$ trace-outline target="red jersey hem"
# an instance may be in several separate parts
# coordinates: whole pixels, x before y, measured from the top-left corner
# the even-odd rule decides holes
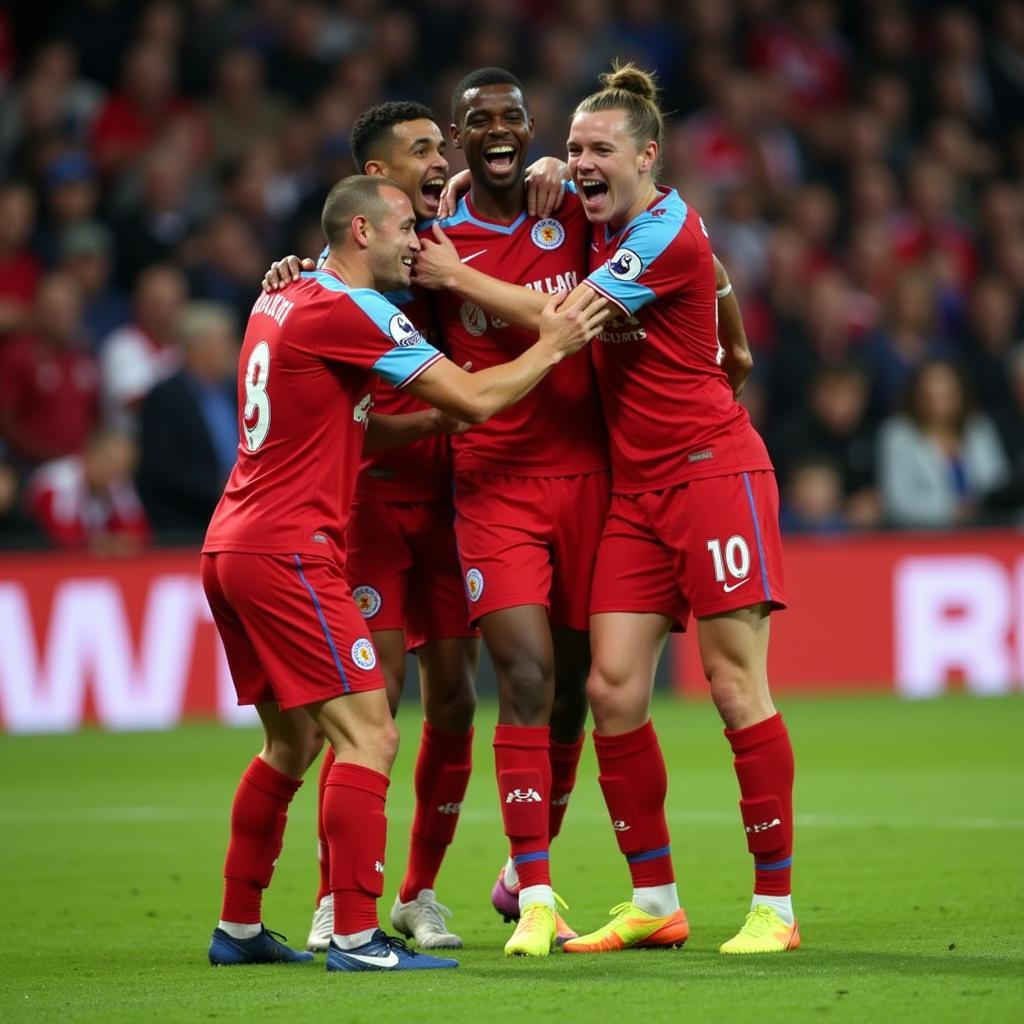
[[[690,472],[649,482],[639,482],[634,485],[624,485],[616,479],[613,471],[612,494],[627,494],[632,495],[657,492],[698,480],[737,475],[748,472],[758,472],[763,471],[774,472],[774,467],[769,459],[763,462],[741,464],[736,466],[719,467],[714,470]]]

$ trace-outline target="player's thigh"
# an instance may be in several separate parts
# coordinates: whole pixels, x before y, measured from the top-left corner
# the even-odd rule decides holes
[[[399,629],[388,629],[384,630],[376,630],[370,635],[377,654],[378,663],[386,684],[388,702],[393,715],[397,712],[404,686],[406,658],[406,646],[404,632]]]
[[[611,612],[591,615],[592,666],[587,685],[587,692],[596,727],[601,733],[619,733],[638,728],[648,720],[655,672],[666,638],[675,620],[659,613],[635,613]]]
[[[551,721],[551,739],[561,743],[572,743],[577,740],[584,726],[587,712],[586,685],[591,665],[589,632],[552,624],[554,659],[555,693]]]
[[[224,556],[220,552],[201,556],[201,579],[216,628],[220,637],[239,705],[255,705],[276,699],[269,679],[241,620],[225,594],[219,576],[218,567]]]
[[[552,574],[550,553],[551,533],[548,512],[537,500],[537,482],[530,479],[479,473],[456,474],[455,489],[456,522],[455,527],[459,556],[469,604],[470,620],[475,623],[497,611],[529,605],[539,605],[549,611]]]
[[[226,595],[240,618],[273,687],[274,695],[282,709],[302,706],[342,694],[385,688],[367,626],[355,605],[341,569],[333,560],[289,556],[225,553],[221,555],[220,576]]]
[[[499,699],[499,720],[507,724],[532,725],[548,725],[554,697],[554,656],[551,630],[546,608],[538,603],[500,609],[485,616],[480,621],[481,631],[496,673]]]
[[[466,732],[472,724],[476,705],[475,682],[479,664],[480,640],[476,638],[448,637],[427,642],[417,650],[420,675],[421,699],[427,721],[435,727],[450,732]]]
[[[336,762],[357,764],[389,776],[398,747],[399,736],[388,703],[385,690],[381,689],[350,693],[307,705],[306,710],[330,742],[334,751]]]
[[[353,599],[373,632],[404,629],[406,599],[413,556],[409,547],[406,526],[410,508],[404,504],[383,502],[359,502],[353,505],[352,513],[346,532],[346,551],[345,574],[352,591]]]
[[[552,515],[552,551],[553,571],[550,602],[552,623],[579,631],[588,630],[591,590],[598,550],[608,514],[610,499],[610,478],[608,473],[593,473],[577,476],[544,480],[547,491],[545,502]]]

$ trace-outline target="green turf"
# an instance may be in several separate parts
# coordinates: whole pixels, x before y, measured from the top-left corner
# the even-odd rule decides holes
[[[751,873],[734,805],[737,797],[728,751],[711,707],[663,700],[654,714],[669,764],[671,818],[676,866],[694,935],[683,951],[505,960],[500,949],[509,930],[490,909],[486,897],[504,853],[488,745],[493,706],[482,707],[478,728],[477,765],[457,839],[437,886],[467,944],[459,972],[394,977],[326,975],[321,957],[311,966],[210,970],[204,952],[217,912],[227,813],[234,785],[257,741],[253,732],[195,725],[172,733],[0,739],[0,1020],[166,1020],[511,1021],[628,1019],[632,1021],[1024,1021],[1024,699],[949,698],[919,705],[872,697],[785,701],[798,758],[796,882],[804,948],[791,955],[729,960],[715,951],[743,919]],[[602,923],[609,907],[628,895],[628,877],[607,824],[589,750],[554,858],[556,885],[571,905],[570,922],[587,929]],[[267,922],[301,944],[308,928],[314,886],[313,789],[311,784],[296,798],[283,856],[265,906]],[[386,911],[403,867],[417,723],[411,709],[402,718],[406,739],[392,787]]]

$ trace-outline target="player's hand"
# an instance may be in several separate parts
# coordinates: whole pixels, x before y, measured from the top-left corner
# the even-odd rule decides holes
[[[427,237],[421,238],[421,250],[415,255],[412,277],[415,284],[434,290],[454,288],[453,277],[461,265],[461,260],[455,247],[436,222],[432,226],[433,241]]]
[[[606,300],[591,289],[586,288],[581,295],[570,304],[567,300],[568,292],[558,292],[553,295],[541,313],[539,325],[539,341],[549,347],[559,359],[579,351],[600,329],[609,316]]]
[[[293,254],[273,262],[263,277],[262,284],[263,291],[269,293],[281,289],[293,281],[298,280],[302,271],[312,271],[317,267],[314,260],[309,258],[301,259]]]
[[[526,169],[527,211],[529,215],[544,218],[549,216],[560,207],[563,199],[568,169],[567,164],[554,157],[543,157],[533,163]]]
[[[438,434],[449,435],[460,435],[470,430],[473,424],[459,419],[438,409],[434,409],[435,432]]]
[[[453,215],[460,198],[469,191],[471,183],[470,175],[468,170],[463,170],[451,176],[446,183],[439,200],[437,219],[442,219]]]

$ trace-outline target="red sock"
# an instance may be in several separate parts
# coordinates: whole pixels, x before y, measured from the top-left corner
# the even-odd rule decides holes
[[[620,849],[627,860],[634,887],[649,887],[670,884],[675,880],[671,857],[670,842],[664,808],[667,792],[667,778],[664,760],[653,725],[649,720],[644,726],[627,733],[611,736],[593,733],[600,772],[599,780],[612,821]]]
[[[578,765],[583,747],[584,737],[582,733],[577,741],[571,744],[563,744],[551,739],[549,756],[551,767],[551,797],[549,811],[549,841],[553,841],[560,832],[567,809],[570,797],[575,785]]]
[[[509,840],[511,855],[518,874],[521,888],[537,885],[550,885],[548,825],[548,806],[551,788],[551,767],[549,759],[549,728],[506,725],[500,724],[495,727],[494,744],[497,780],[505,831]]]
[[[330,859],[328,843],[323,821],[323,808],[327,779],[335,760],[333,748],[328,745],[324,753],[318,778],[318,790],[317,819],[319,886],[316,898],[317,905],[331,891],[330,884]]]
[[[452,733],[441,730],[424,721],[414,779],[416,804],[407,870],[398,897],[404,902],[414,899],[421,890],[434,888],[437,875],[448,846],[452,841],[471,772],[473,729],[466,733]]]
[[[330,871],[334,908],[334,933],[341,935],[350,935],[378,927],[376,902],[383,890],[386,831],[385,801],[389,778],[371,769],[351,763],[335,762],[327,777],[323,816],[330,854]]]
[[[270,883],[275,863],[281,851],[289,804],[302,782],[276,770],[257,756],[246,769],[236,790],[231,813],[231,832],[224,870],[225,881],[221,920],[243,924],[258,924],[261,920],[261,904],[263,891]]]
[[[761,895],[784,896],[791,894],[791,872],[793,837],[792,800],[794,761],[788,732],[780,713],[744,729],[724,731],[734,753],[734,766],[741,791],[740,810],[749,848],[755,860],[754,892]]]

